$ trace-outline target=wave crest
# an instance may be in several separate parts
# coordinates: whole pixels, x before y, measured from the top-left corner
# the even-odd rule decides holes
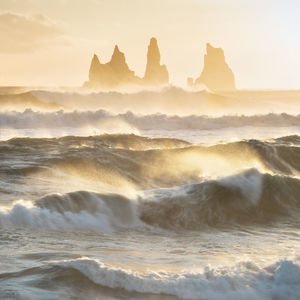
[[[239,174],[216,180],[207,181],[197,184],[185,186],[181,192],[173,193],[163,192],[159,191],[152,196],[152,200],[144,201],[140,208],[140,218],[148,224],[155,225],[165,228],[172,229],[183,229],[200,230],[204,225],[219,226],[238,224],[266,224],[270,222],[278,220],[284,217],[295,217],[299,216],[300,203],[299,199],[300,187],[300,181],[289,177],[279,176],[274,176],[267,174],[261,174],[256,169],[251,169]]]
[[[118,194],[102,194],[83,191],[74,192],[62,195],[56,194],[46,196],[34,202],[15,202],[11,208],[0,214],[0,226],[28,226],[34,228],[44,227],[59,230],[76,230],[113,231],[126,228],[137,229],[146,229],[149,225],[174,230],[200,230],[209,226],[220,228],[227,225],[256,224],[266,224],[277,221],[283,221],[288,218],[297,222],[300,212],[300,180],[284,176],[275,176],[259,173],[255,168],[239,174],[215,180],[210,180],[195,184],[182,186],[175,188],[154,190],[146,192],[137,201]]]
[[[47,290],[47,294],[53,298],[76,299],[87,299],[87,295],[91,297],[108,296],[108,298],[153,299],[190,299],[231,300],[248,300],[252,299],[261,300],[270,299],[287,300],[298,300],[300,292],[300,270],[299,259],[277,261],[265,267],[260,266],[251,261],[239,262],[233,265],[214,267],[207,266],[191,272],[183,271],[176,273],[164,271],[140,273],[135,271],[118,268],[107,265],[96,259],[83,258],[73,260],[59,261],[45,266],[37,267],[18,272],[1,274],[2,295],[10,294],[7,290],[6,281],[13,278],[15,284],[13,289],[25,292],[36,287]],[[62,291],[66,285],[68,293]],[[30,281],[30,286],[25,284]],[[26,281],[27,276],[31,279]]]
[[[196,130],[213,130],[225,128],[237,128],[246,126],[261,127],[287,127],[300,126],[300,115],[295,115],[284,113],[279,114],[271,113],[263,115],[253,115],[249,116],[243,115],[228,115],[216,117],[201,115],[192,115],[184,116],[161,114],[140,115],[130,112],[114,114],[102,109],[94,111],[80,111],[66,112],[62,110],[54,112],[35,112],[28,108],[23,112],[0,112],[0,126],[4,128],[12,128],[16,129],[27,128],[60,128],[64,127],[81,128],[93,127],[95,131],[105,131],[110,132],[109,127],[115,127],[115,132],[122,132],[122,125],[127,124],[126,128],[136,128],[139,130]]]

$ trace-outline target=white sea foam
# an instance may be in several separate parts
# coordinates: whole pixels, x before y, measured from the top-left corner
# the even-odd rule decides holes
[[[245,126],[264,127],[277,127],[300,126],[300,115],[292,115],[284,113],[280,114],[272,114],[247,116],[241,115],[215,117],[211,117],[203,115],[197,115],[183,116],[159,114],[141,115],[130,112],[118,114],[113,114],[105,110],[89,111],[81,111],[65,112],[62,110],[55,112],[36,112],[26,108],[25,112],[0,112],[0,126],[3,128],[50,128],[73,127],[77,128],[82,127],[88,128],[90,126],[101,129],[101,127],[120,127],[121,131],[123,125],[129,126],[143,130],[159,129],[172,130],[197,129],[204,130],[226,128],[237,128]]]
[[[151,114],[141,115],[130,112],[113,114],[105,110],[89,111],[79,111],[67,112],[62,110],[54,112],[36,112],[28,109],[23,112],[0,112],[0,140],[7,140],[14,137],[24,137],[43,138],[60,137],[69,135],[78,136],[88,136],[109,133],[140,134],[151,137],[161,137],[178,138],[193,142],[197,142],[216,143],[222,141],[234,141],[253,138],[260,139],[273,138],[291,134],[300,135],[300,115],[278,114],[256,115],[250,116],[236,115],[234,116],[210,117],[203,115],[197,115],[183,116],[159,114]]]
[[[36,202],[20,200],[15,202],[9,207],[5,207],[0,214],[0,223],[1,227],[17,227],[42,228],[47,228],[53,230],[86,230],[106,232],[110,232],[118,229],[136,227],[140,226],[136,211],[134,200],[130,201],[118,195],[111,196],[106,199],[97,194],[88,192],[76,192],[63,195],[58,194],[45,197]]]
[[[169,273],[165,271],[140,273],[119,268],[110,267],[95,259],[81,258],[81,259],[66,261],[55,263],[55,265],[76,269],[86,276],[95,283],[104,286],[112,288],[119,288],[140,293],[165,294],[177,296],[181,298],[188,299],[225,300],[270,300],[274,299],[281,300],[298,300],[300,293],[300,259],[295,259],[294,261],[286,260],[282,260],[265,267],[261,267],[253,262],[249,261],[238,263],[232,266],[212,267],[208,266],[201,270],[190,272]]]
[[[284,217],[294,220],[298,219],[300,211],[298,196],[300,188],[300,181],[293,178],[263,174],[254,169],[250,169],[239,174],[218,179],[205,181],[197,184],[185,185],[175,188],[153,190],[140,195],[138,199],[123,196],[119,194],[102,194],[85,191],[80,191],[63,194],[51,194],[34,202],[28,201],[17,201],[0,213],[0,227],[23,227],[38,228],[42,227],[57,230],[87,230],[105,232],[116,231],[126,229],[164,228],[170,230],[200,230],[209,226],[220,228],[227,225],[256,224],[266,224],[271,221],[279,221]]]

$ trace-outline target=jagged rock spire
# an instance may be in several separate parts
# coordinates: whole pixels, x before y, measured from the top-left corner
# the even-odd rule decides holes
[[[91,64],[89,72],[89,80],[83,86],[91,88],[110,89],[125,85],[160,85],[168,83],[169,75],[165,65],[160,65],[160,54],[156,38],[151,38],[148,49],[147,60],[147,64],[144,78],[137,77],[132,70],[128,67],[124,53],[120,51],[118,45],[115,45],[111,60],[105,64],[101,64],[96,54],[94,55]]]
[[[131,72],[126,62],[126,59],[124,53],[120,51],[118,45],[115,45],[113,54],[109,63],[113,69],[114,69],[122,73],[127,72]]]
[[[150,40],[150,43],[148,47],[147,57],[147,61],[152,64],[159,65],[160,65],[160,52],[158,46],[158,44],[156,38],[152,37]]]
[[[148,47],[147,59],[147,63],[144,78],[145,83],[148,84],[153,85],[164,84],[168,83],[169,79],[169,75],[167,69],[165,65],[160,65],[160,53],[157,42],[156,38],[152,37],[150,41],[150,43]]]
[[[124,53],[120,52],[118,45],[115,45],[112,57],[111,58],[111,62],[116,62],[116,63],[120,61],[122,61],[122,64],[125,60],[125,56]]]
[[[115,45],[113,53],[110,61],[105,64],[101,64],[96,54],[95,56],[94,54],[91,64],[89,72],[89,80],[85,84],[86,87],[95,88],[105,89],[109,89],[128,84],[135,84],[139,80],[129,68],[126,62],[125,55],[119,49],[118,45]]]
[[[235,83],[234,74],[226,62],[224,52],[222,48],[217,48],[213,47],[210,43],[206,43],[206,53],[204,57],[204,67],[200,77],[195,80],[195,85],[204,85],[208,88],[212,90],[222,91],[231,90],[235,90]]]

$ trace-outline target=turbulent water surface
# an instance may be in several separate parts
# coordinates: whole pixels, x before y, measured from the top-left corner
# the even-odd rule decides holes
[[[21,112],[6,109],[0,113],[1,138],[0,152],[0,299],[175,299],[240,300],[247,299],[298,300],[300,292],[300,114],[272,113],[245,116],[241,115],[205,116],[200,114],[189,116],[177,116],[165,114],[112,113],[102,109],[81,111],[37,111],[31,108]],[[54,100],[60,97],[56,92]]]

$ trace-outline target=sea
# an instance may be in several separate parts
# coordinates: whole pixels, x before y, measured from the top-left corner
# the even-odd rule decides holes
[[[163,90],[131,93],[99,92],[91,93],[61,89],[0,88],[0,300],[109,299],[167,300],[176,299],[227,300],[300,300],[300,91],[245,91],[217,94],[206,91],[194,92],[171,87]]]

